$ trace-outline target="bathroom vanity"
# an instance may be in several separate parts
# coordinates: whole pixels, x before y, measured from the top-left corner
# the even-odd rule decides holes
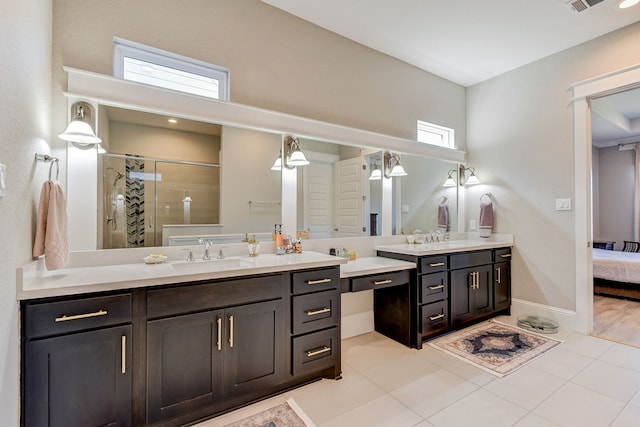
[[[23,426],[111,425],[116,426],[179,426],[205,419],[289,388],[321,378],[339,378],[341,373],[340,348],[340,289],[339,264],[347,260],[320,254],[308,253],[282,256],[268,255],[226,264],[208,263],[110,266],[81,268],[47,274],[33,284],[32,289],[20,291],[22,315]],[[81,284],[83,274],[87,282],[93,276],[94,283]],[[107,286],[113,289],[96,291]]]

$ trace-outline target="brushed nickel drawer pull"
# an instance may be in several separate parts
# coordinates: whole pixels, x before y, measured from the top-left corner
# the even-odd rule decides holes
[[[329,283],[333,280],[329,278],[323,278],[325,279],[314,280],[310,280],[306,281],[308,285],[313,285],[327,283]]]
[[[231,315],[229,317],[229,325],[230,331],[229,340],[229,344],[230,348],[233,348],[234,344],[234,317],[235,316]]]
[[[217,325],[217,342],[216,340],[217,349],[219,352],[222,348],[222,319],[218,317],[216,321]]]
[[[500,257],[505,258],[511,258],[511,254],[510,253],[508,254],[501,254]]]
[[[431,263],[430,262],[429,267],[436,267],[443,266],[446,264],[443,262],[440,262],[436,263]]]
[[[121,372],[122,374],[126,374],[126,336],[124,335],[122,336],[121,337]]]
[[[496,282],[497,284],[501,284],[501,269],[502,268],[498,267],[496,269],[497,274],[497,278]]]
[[[431,321],[439,320],[440,319],[445,317],[446,316],[442,313],[435,316],[430,316],[429,319]]]
[[[75,315],[63,315],[60,317],[55,318],[55,322],[61,322],[88,318],[107,315],[109,313],[105,310],[98,310],[100,311],[89,313],[87,313]]]
[[[430,290],[435,290],[444,288],[444,285],[440,284],[441,285],[434,285],[428,286]]]
[[[393,283],[393,280],[389,279],[385,280],[377,281],[373,281],[373,284],[376,285],[381,285]]]
[[[331,351],[331,347],[323,346],[322,348],[311,350],[306,351],[307,355],[307,357],[311,357]]]
[[[320,309],[314,310],[309,310],[306,312],[307,316],[312,316],[325,313],[331,312],[331,308],[325,307]]]

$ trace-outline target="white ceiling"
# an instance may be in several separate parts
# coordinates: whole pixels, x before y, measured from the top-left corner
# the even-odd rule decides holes
[[[567,4],[569,0],[300,0],[261,0],[266,3],[359,43],[467,87],[631,24],[640,21],[640,5],[625,9],[618,9],[619,0],[605,0],[579,13],[572,10]],[[595,101],[592,123],[593,143],[598,146],[614,145],[622,142],[640,140],[640,90]]]
[[[464,86],[470,86],[552,54],[587,41],[640,20],[640,5],[624,10],[617,7],[620,0],[606,0],[579,13],[572,12],[565,4],[568,0],[319,0],[262,0],[267,3],[333,32]]]

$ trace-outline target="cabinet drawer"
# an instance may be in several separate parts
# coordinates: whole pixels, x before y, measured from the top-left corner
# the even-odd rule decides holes
[[[212,309],[230,306],[282,298],[286,293],[284,275],[276,275],[210,282],[204,282],[162,289],[148,290],[147,295],[147,316],[149,319]]]
[[[447,255],[440,255],[438,256],[431,256],[425,257],[420,259],[420,273],[428,273],[444,271],[447,269]]]
[[[441,301],[434,303],[425,305],[421,307],[421,333],[424,335],[431,334],[448,329],[449,317],[447,301]]]
[[[510,261],[511,259],[511,248],[501,248],[495,250],[495,261],[496,263],[506,261]]]
[[[484,250],[482,251],[474,251],[454,254],[450,256],[450,266],[451,270],[459,269],[488,264],[492,263],[492,250]]]
[[[410,277],[409,269],[405,271],[386,273],[356,278],[352,279],[351,290],[355,292],[378,288],[382,288],[406,284],[409,283]]]
[[[423,304],[448,299],[448,281],[446,272],[437,273],[422,275],[420,277],[420,303]]]
[[[340,295],[336,290],[329,291],[297,296],[293,297],[293,323],[292,328],[295,335],[333,326],[338,324],[340,317],[339,301]]]
[[[292,363],[293,375],[298,375],[312,372],[330,367],[337,364],[340,353],[340,329],[337,327],[325,330],[294,338],[293,339],[293,359]]]
[[[131,322],[131,294],[121,294],[119,295],[93,297],[54,302],[36,303],[25,305],[26,335],[28,339],[61,334]]]
[[[297,272],[292,274],[293,280],[293,294],[299,294],[315,292],[331,289],[339,289],[340,283],[339,272],[339,268],[335,267],[336,268],[318,269],[310,271]]]

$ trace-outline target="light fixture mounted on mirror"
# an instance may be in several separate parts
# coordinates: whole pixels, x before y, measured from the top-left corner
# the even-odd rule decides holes
[[[377,180],[381,180],[382,176],[382,172],[379,167],[378,164],[379,160],[376,160],[372,163],[371,168],[371,173],[368,179],[372,181]]]
[[[457,171],[456,169],[453,169],[448,171],[448,176],[444,183],[443,184],[444,187],[452,187],[457,185],[457,183],[454,177]]]
[[[58,135],[59,138],[70,142],[78,148],[85,149],[94,148],[96,144],[98,144],[102,142],[101,138],[97,137],[90,123],[92,119],[92,111],[91,106],[86,102],[80,101],[72,104],[72,109],[73,117],[67,126],[64,132]]]
[[[308,165],[310,162],[306,158],[304,154],[300,148],[300,144],[298,138],[294,138],[290,136],[286,136],[284,140],[284,148],[285,152],[284,161],[284,166],[288,168],[288,169],[292,169],[297,166],[301,166]]]
[[[271,170],[276,171],[281,171],[282,169],[282,156],[280,152],[277,158],[274,162],[273,167],[272,165]]]
[[[384,164],[383,171],[385,178],[388,178],[400,176],[406,176],[407,174],[403,167],[400,163],[400,158],[398,154],[387,152],[385,152],[383,158]]]
[[[480,181],[475,174],[475,167],[466,167],[463,165],[459,165],[459,181],[460,185],[470,185],[479,184]]]

